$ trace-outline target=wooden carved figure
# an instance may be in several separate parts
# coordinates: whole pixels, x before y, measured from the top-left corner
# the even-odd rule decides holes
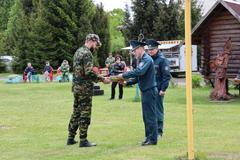
[[[213,71],[215,71],[215,79],[214,88],[210,95],[210,99],[213,100],[217,100],[219,101],[224,100],[228,100],[231,98],[227,93],[226,80],[227,82],[227,70],[229,58],[229,56],[231,53],[232,46],[231,39],[230,37],[225,44],[223,53],[218,54],[216,58],[211,62],[210,66]]]

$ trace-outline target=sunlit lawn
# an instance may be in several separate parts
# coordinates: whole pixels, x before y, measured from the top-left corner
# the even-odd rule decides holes
[[[110,85],[100,85],[105,92],[105,96],[95,96],[93,99],[93,108],[92,121],[89,131],[89,140],[96,142],[99,146],[92,148],[79,148],[78,145],[70,146],[66,146],[67,134],[67,126],[72,110],[72,104],[71,83],[64,83],[14,84],[5,84],[0,81],[0,160],[50,160],[54,159],[61,160],[155,160],[171,160],[186,155],[187,149],[185,88],[170,88],[165,98],[165,131],[163,139],[160,139],[157,146],[145,147],[140,146],[140,142],[144,139],[144,134],[141,110],[141,106],[139,102],[133,102],[135,91],[134,87],[124,89],[124,100],[119,100],[109,101],[110,93]],[[194,148],[196,153],[202,153],[207,155],[211,159],[219,159],[240,160],[240,99],[238,98],[232,102],[222,104],[209,102],[208,97],[210,90],[209,88],[193,89],[194,125]],[[238,91],[230,91],[234,94]]]

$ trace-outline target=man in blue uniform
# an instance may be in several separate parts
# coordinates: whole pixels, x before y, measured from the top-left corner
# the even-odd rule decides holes
[[[158,49],[158,45],[160,45],[158,42],[152,39],[149,39],[144,42],[148,44],[148,50],[149,54],[152,58],[154,61],[155,73],[158,92],[156,103],[157,122],[158,126],[158,132],[159,138],[162,137],[163,133],[163,129],[164,113],[163,100],[167,87],[168,89],[169,82],[171,78],[169,63],[169,62],[164,56]]]
[[[145,43],[134,40],[131,40],[130,43],[131,44],[133,53],[138,60],[139,58],[139,64],[135,70],[131,71],[118,75],[119,78],[129,79],[130,78],[134,78],[134,80],[130,82],[128,82],[128,84],[139,83],[139,86],[141,91],[142,99],[141,98],[142,105],[142,109],[143,119],[145,127],[145,135],[146,139],[145,140],[142,144],[143,146],[152,145],[156,145],[157,143],[157,132],[156,111],[156,102],[157,90],[156,86],[154,68],[154,64],[152,58],[145,52],[144,47],[147,44]]]

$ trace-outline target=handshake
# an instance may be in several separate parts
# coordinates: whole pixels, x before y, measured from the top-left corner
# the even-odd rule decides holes
[[[105,84],[109,84],[111,82],[117,82],[123,85],[126,85],[126,82],[122,76],[122,74],[120,74],[116,76],[105,77],[105,78],[103,82]]]

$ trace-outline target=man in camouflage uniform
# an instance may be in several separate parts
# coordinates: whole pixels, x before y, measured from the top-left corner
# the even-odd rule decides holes
[[[74,140],[76,133],[77,129],[79,129],[80,142],[79,147],[89,147],[96,146],[96,144],[92,143],[87,140],[87,136],[88,126],[90,125],[91,117],[92,99],[94,82],[100,81],[104,83],[110,83],[110,80],[101,76],[97,74],[92,70],[93,66],[93,57],[90,49],[95,49],[101,46],[101,43],[98,35],[94,34],[88,34],[86,37],[85,44],[77,50],[73,58],[73,75],[72,90],[74,97],[73,111],[68,127],[69,134],[68,135],[67,145],[72,145],[78,142]]]
[[[110,68],[113,63],[115,63],[115,59],[112,55],[112,53],[109,53],[109,55],[105,61],[105,64],[107,68]]]
[[[60,69],[62,73],[62,80],[60,81],[65,82],[69,82],[69,73],[70,67],[67,60],[63,60],[62,65],[61,63]]]

